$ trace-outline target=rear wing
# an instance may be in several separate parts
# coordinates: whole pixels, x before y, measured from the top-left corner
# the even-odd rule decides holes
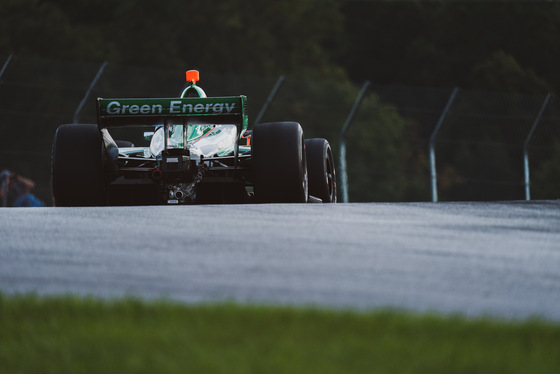
[[[101,129],[109,127],[136,125],[183,124],[232,124],[237,126],[239,136],[248,127],[247,104],[247,96],[237,96],[233,97],[191,98],[156,98],[134,99],[111,99],[97,98],[97,109],[98,127]]]

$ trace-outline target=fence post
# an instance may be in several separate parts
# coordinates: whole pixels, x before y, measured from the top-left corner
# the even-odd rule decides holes
[[[432,202],[438,202],[437,181],[436,167],[435,150],[435,139],[450,108],[460,88],[455,87],[443,111],[440,116],[435,128],[431,135],[429,142],[430,171],[431,176],[431,180]]]
[[[5,62],[1,70],[0,71],[0,81],[1,83],[1,79],[7,67],[11,61],[13,57],[13,56],[11,53]]]
[[[280,76],[269,95],[267,99],[256,118],[253,124],[253,126],[257,124],[261,121],[275,97],[281,86],[285,80],[285,76],[281,75],[283,76]]]
[[[526,139],[523,146],[524,166],[525,197],[526,201],[531,200],[530,195],[530,185],[529,168],[529,164],[528,151],[529,143],[540,121],[545,109],[547,106],[552,94],[549,93],[546,97],[538,113]]]
[[[101,66],[98,71],[86,93],[76,110],[73,117],[73,123],[76,124],[78,123],[78,119],[79,115],[89,96],[91,92],[97,83],[108,63],[106,60]]]
[[[348,181],[346,161],[346,150],[345,137],[348,130],[351,124],[359,106],[366,92],[369,85],[370,85],[370,81],[365,81],[360,92],[356,98],[352,108],[344,124],[340,134],[339,146],[340,152],[340,168],[341,182],[342,202],[347,203],[349,199],[348,196]]]

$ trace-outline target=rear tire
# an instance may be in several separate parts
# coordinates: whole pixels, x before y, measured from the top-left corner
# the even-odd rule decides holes
[[[59,126],[54,136],[51,169],[53,197],[56,206],[88,206],[105,205],[107,200],[104,173],[104,154],[103,140],[96,124],[70,124]]]
[[[308,198],[308,188],[307,167],[302,126],[295,122],[260,123],[255,126],[252,133],[252,151],[255,201],[263,203],[306,203]]]
[[[305,139],[306,155],[307,159],[309,182],[309,195],[320,199],[325,203],[336,203],[337,199],[336,177],[334,161],[331,148],[327,140],[321,138]]]

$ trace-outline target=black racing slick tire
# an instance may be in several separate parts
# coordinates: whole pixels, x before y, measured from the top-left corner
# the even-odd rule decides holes
[[[69,124],[59,126],[54,137],[51,168],[53,198],[56,206],[97,206],[106,204],[106,190],[104,174],[104,149],[102,137],[96,124]]]
[[[327,140],[320,138],[305,139],[305,145],[308,171],[309,187],[309,195],[320,199],[325,203],[336,203],[337,199],[336,177],[334,161],[331,148]]]
[[[308,186],[307,167],[303,133],[301,126],[296,122],[259,123],[253,127],[251,148],[253,163],[253,180],[255,200],[261,203],[306,203],[308,198]]]

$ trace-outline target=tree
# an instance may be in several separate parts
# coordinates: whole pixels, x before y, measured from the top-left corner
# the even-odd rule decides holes
[[[516,60],[513,56],[506,54],[504,51],[500,50],[491,55],[488,59],[474,66],[472,69],[470,87],[494,91],[525,93],[527,94],[549,92],[550,89],[545,81],[537,76],[535,72],[531,69],[524,69]]]

